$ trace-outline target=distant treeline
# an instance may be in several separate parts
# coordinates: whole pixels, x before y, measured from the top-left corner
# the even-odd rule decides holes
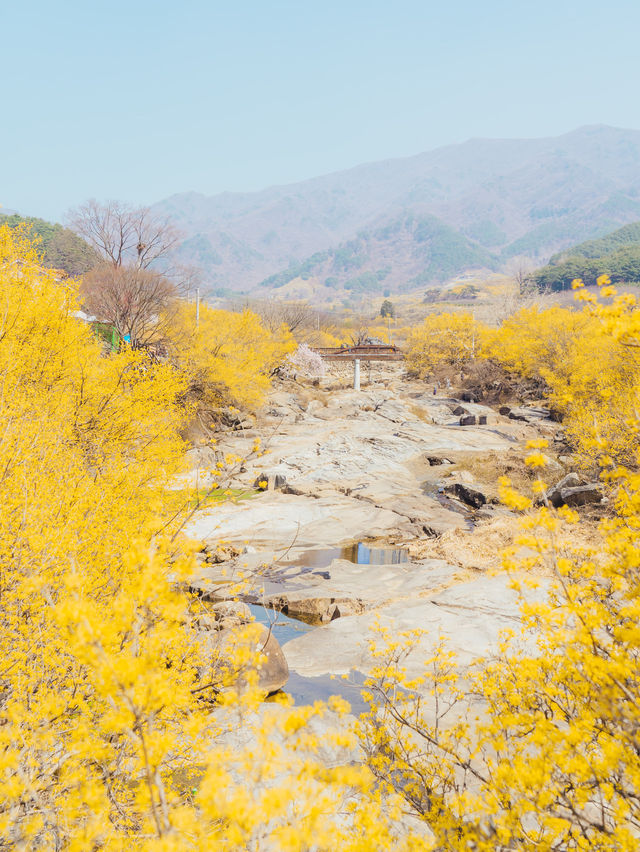
[[[65,271],[69,276],[77,276],[82,275],[98,263],[99,257],[92,247],[71,230],[57,223],[52,223],[42,219],[33,217],[23,217],[16,214],[10,215],[0,214],[0,225],[5,224],[12,228],[26,224],[32,236],[38,240],[44,266]]]
[[[570,288],[573,280],[580,278],[587,286],[595,284],[599,276],[606,274],[610,276],[612,283],[640,283],[640,221],[619,229],[601,238],[590,240],[552,257],[549,264],[533,273],[529,279],[540,291],[558,291]]]

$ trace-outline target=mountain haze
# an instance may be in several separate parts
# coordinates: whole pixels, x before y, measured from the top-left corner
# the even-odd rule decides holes
[[[640,131],[590,125],[554,138],[507,140],[476,139],[407,158],[372,163],[287,186],[275,186],[256,193],[225,193],[211,197],[192,192],[175,195],[154,205],[158,212],[171,216],[187,236],[178,251],[180,261],[199,264],[205,273],[205,289],[249,290],[269,279],[284,283],[302,272],[338,288],[363,275],[372,284],[375,276],[393,290],[441,280],[473,267],[497,268],[512,255],[526,254],[542,262],[576,242],[596,237],[640,218]],[[337,274],[334,260],[355,249],[358,264]]]

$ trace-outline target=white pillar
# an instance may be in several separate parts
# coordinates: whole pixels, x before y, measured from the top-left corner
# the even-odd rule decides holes
[[[359,391],[360,389],[360,360],[355,358],[354,363],[354,390]]]

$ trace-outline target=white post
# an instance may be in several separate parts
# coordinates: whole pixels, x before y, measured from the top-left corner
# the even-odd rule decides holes
[[[359,391],[360,389],[360,360],[355,358],[354,363],[354,390]]]
[[[472,359],[475,359],[475,311],[473,311],[472,314]]]
[[[196,288],[196,326],[199,326],[200,308],[200,287]]]

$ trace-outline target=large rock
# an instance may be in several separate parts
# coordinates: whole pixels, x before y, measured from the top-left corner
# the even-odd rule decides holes
[[[603,496],[599,488],[596,484],[588,484],[586,485],[561,489],[554,505],[565,505],[571,507],[577,507],[592,503],[598,503],[602,502]]]
[[[529,406],[523,406],[510,409],[508,415],[509,419],[522,421],[530,423],[537,423],[544,420],[548,420],[550,416],[550,412],[548,408]]]
[[[233,627],[251,622],[253,619],[251,612],[247,604],[240,601],[224,601],[212,604],[210,608],[216,621],[216,625],[218,629]]]
[[[485,495],[480,492],[461,483],[458,482],[444,487],[444,491],[455,496],[463,502],[472,507],[477,509],[481,507],[487,502]]]
[[[289,670],[287,662],[279,643],[271,630],[260,624],[261,631],[257,641],[258,648],[262,654],[266,656],[266,660],[259,667],[259,686],[270,694],[282,688],[287,682],[289,675]]]
[[[263,491],[268,490],[283,490],[287,484],[286,478],[284,475],[277,473],[265,473],[267,472],[258,474],[258,475],[253,483],[253,488]]]
[[[433,654],[442,636],[446,637],[447,648],[455,652],[458,665],[463,669],[479,657],[486,658],[498,653],[504,630],[512,630],[519,636],[522,623],[520,608],[521,594],[513,588],[513,578],[504,574],[493,577],[482,576],[470,582],[460,583],[431,597],[396,602],[374,611],[335,620],[286,643],[283,648],[292,671],[308,677],[346,674],[354,669],[366,673],[376,664],[369,642],[376,637],[375,626],[378,622],[394,636],[403,631],[419,629],[424,631],[404,662],[408,677],[424,675],[424,661]],[[522,596],[530,602],[546,600],[548,581],[539,579],[535,588],[523,585]],[[533,637],[523,635],[517,640],[535,654],[535,641]]]
[[[449,465],[453,463],[451,460],[443,457],[435,456],[431,456],[427,455],[426,459],[430,466]]]
[[[216,633],[200,634],[214,667],[218,660],[222,663],[227,662],[231,664],[234,658],[234,645],[249,641],[251,649],[266,658],[257,667],[259,688],[269,694],[277,691],[285,685],[290,674],[287,661],[277,640],[271,631],[262,624],[254,622],[240,628],[236,627],[223,629]],[[236,676],[240,680],[247,678],[247,668],[237,670]],[[201,672],[201,677],[205,678],[210,677],[210,665]]]
[[[593,483],[585,484],[577,473],[573,472],[563,478],[546,492],[546,498],[555,508],[563,505],[574,507],[585,505],[591,503],[598,503],[602,501],[602,494],[597,484]]]

